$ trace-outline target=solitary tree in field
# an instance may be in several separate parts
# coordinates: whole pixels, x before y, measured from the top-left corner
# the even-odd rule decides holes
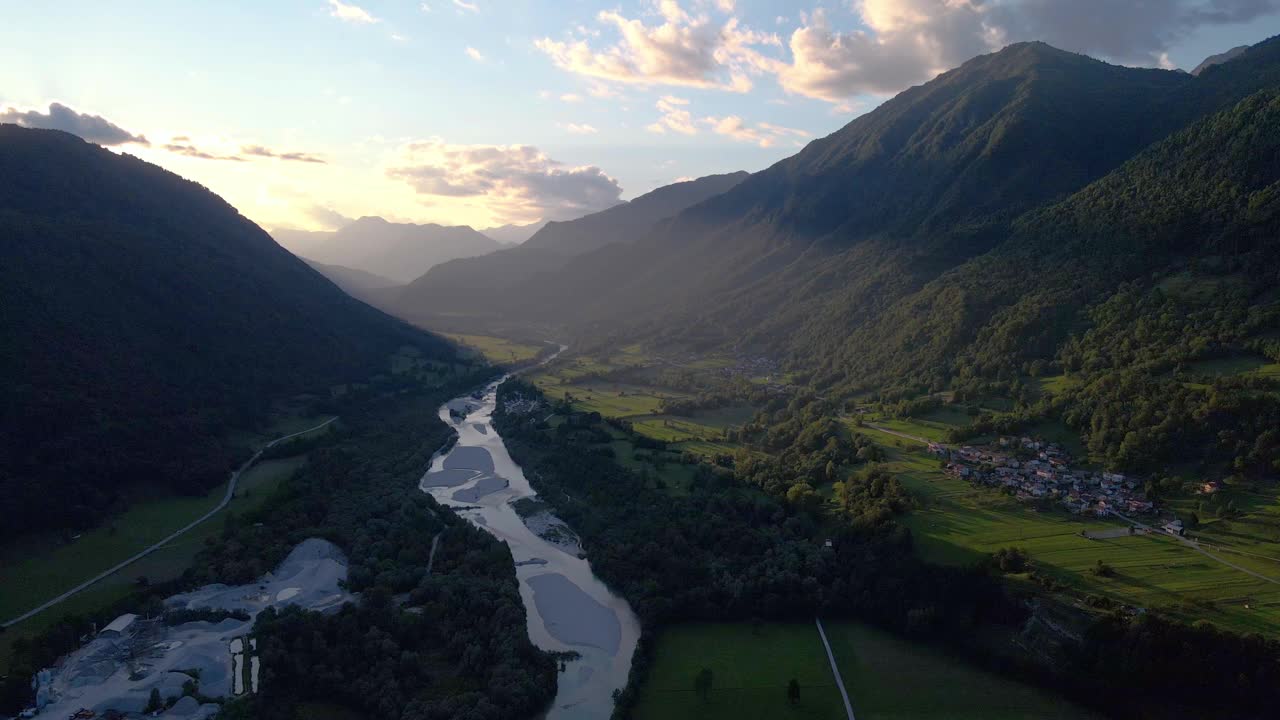
[[[705,701],[708,697],[713,685],[713,673],[711,669],[703,667],[699,672],[695,680],[695,690],[699,697]]]
[[[789,681],[787,692],[788,702],[793,705],[798,704],[800,700],[800,686],[797,679],[793,678]]]

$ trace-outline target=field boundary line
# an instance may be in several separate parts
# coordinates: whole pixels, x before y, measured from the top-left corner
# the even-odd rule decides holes
[[[815,623],[829,661],[836,685],[842,697],[848,720],[855,720],[849,696],[835,659],[820,618],[815,617]]]

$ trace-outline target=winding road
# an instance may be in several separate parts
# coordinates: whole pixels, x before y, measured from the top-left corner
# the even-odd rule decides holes
[[[200,517],[156,543],[41,605],[0,624],[0,628],[6,628],[23,621],[62,602],[156,551],[196,527],[227,507],[233,497],[240,476],[254,464],[265,451],[286,440],[318,430],[327,426],[339,418],[333,417],[326,421],[310,428],[274,439],[261,448],[235,471],[230,476],[226,492],[218,505]]]

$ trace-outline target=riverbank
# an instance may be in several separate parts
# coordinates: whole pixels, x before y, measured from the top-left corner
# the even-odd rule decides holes
[[[546,716],[548,720],[593,720],[611,715],[615,692],[625,687],[641,628],[627,603],[594,575],[573,530],[544,506],[531,513],[518,513],[516,506],[527,507],[537,497],[522,469],[509,455],[502,435],[492,425],[500,379],[477,393],[461,396],[440,407],[439,418],[457,432],[456,440],[446,451],[437,454],[419,484],[421,489],[468,521],[506,543],[511,552],[527,620],[529,638],[541,649],[559,653],[576,653],[578,657],[564,660],[556,697]]]

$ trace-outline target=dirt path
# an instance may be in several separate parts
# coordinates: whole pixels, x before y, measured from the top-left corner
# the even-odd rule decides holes
[[[337,420],[336,416],[316,426],[274,439],[260,449],[230,476],[226,492],[218,505],[200,517],[156,543],[41,605],[3,623],[0,626],[6,628],[29,618],[62,602],[156,551],[180,536],[188,532],[225,508],[233,497],[240,476],[254,464],[266,450],[284,441],[322,428]]]
[[[1132,519],[1112,510],[1112,514],[1137,527],[1149,530],[1154,535],[1160,535],[1169,537],[1191,548],[1197,552],[1219,563],[1264,581],[1275,584],[1280,585],[1280,580],[1257,572],[1223,559],[1203,549],[1198,542],[1184,537],[1174,536]]]
[[[836,684],[842,696],[843,701],[848,720],[855,720],[849,697],[843,680],[835,660],[833,652],[829,643],[822,624],[820,618],[815,617],[815,622],[827,655]]]
[[[869,423],[865,423],[866,427],[894,436],[928,445],[935,442],[926,438],[905,433]]]

